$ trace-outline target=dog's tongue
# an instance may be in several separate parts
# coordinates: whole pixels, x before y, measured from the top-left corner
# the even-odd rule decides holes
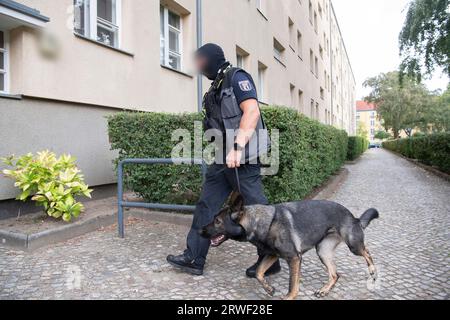
[[[221,244],[225,238],[225,236],[221,235],[221,236],[211,239],[211,245],[213,246],[217,246]]]

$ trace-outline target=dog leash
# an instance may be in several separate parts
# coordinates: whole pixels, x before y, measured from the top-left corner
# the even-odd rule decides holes
[[[238,190],[239,193],[242,194],[241,189],[240,180],[238,168],[235,168],[236,179]]]

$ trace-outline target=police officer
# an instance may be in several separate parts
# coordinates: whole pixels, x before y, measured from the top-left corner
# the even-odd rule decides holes
[[[256,148],[252,148],[255,144],[253,139],[257,139],[258,130],[264,129],[264,125],[259,108],[257,94],[252,77],[242,69],[232,67],[230,63],[226,61],[222,47],[209,43],[198,49],[195,55],[196,66],[201,73],[213,82],[203,101],[205,114],[204,124],[205,130],[215,130],[220,132],[223,139],[223,157],[216,157],[216,161],[208,169],[202,191],[201,197],[197,205],[192,226],[187,238],[187,248],[183,254],[177,256],[169,255],[166,260],[173,266],[185,272],[195,275],[202,275],[208,251],[210,247],[210,240],[201,237],[199,231],[213,220],[220,210],[232,191],[240,190],[246,205],[269,204],[264,194],[262,182],[260,165],[256,158],[262,153],[266,152],[268,148],[267,140],[257,141]],[[247,269],[247,276],[256,277],[256,270],[263,257],[260,255],[256,264]],[[267,271],[266,275],[275,274],[281,270],[279,260]],[[231,136],[226,132],[236,128],[237,134]]]

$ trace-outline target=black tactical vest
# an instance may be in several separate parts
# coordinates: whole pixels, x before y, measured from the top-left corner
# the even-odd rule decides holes
[[[251,81],[253,86],[256,87],[250,74],[239,68],[230,67],[223,72],[220,72],[218,77],[204,97],[203,104],[205,114],[204,125],[204,130],[218,130],[222,135],[224,140],[225,156],[234,146],[234,138],[231,134],[239,129],[241,120],[243,115],[243,112],[238,104],[234,93],[233,84],[234,77],[237,72],[245,72]],[[262,115],[257,125],[255,134],[246,147],[245,159],[247,163],[252,163],[262,155],[268,152],[270,148],[270,142],[265,124]]]

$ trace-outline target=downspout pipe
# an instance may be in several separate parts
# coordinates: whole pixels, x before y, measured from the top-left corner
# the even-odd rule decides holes
[[[202,0],[196,0],[196,15],[197,19],[196,24],[197,24],[196,28],[197,34],[197,49],[201,47],[203,43],[203,23],[202,4]],[[203,97],[203,86],[202,75],[198,73],[197,78],[197,96],[198,112],[201,113],[203,109],[202,103]]]

